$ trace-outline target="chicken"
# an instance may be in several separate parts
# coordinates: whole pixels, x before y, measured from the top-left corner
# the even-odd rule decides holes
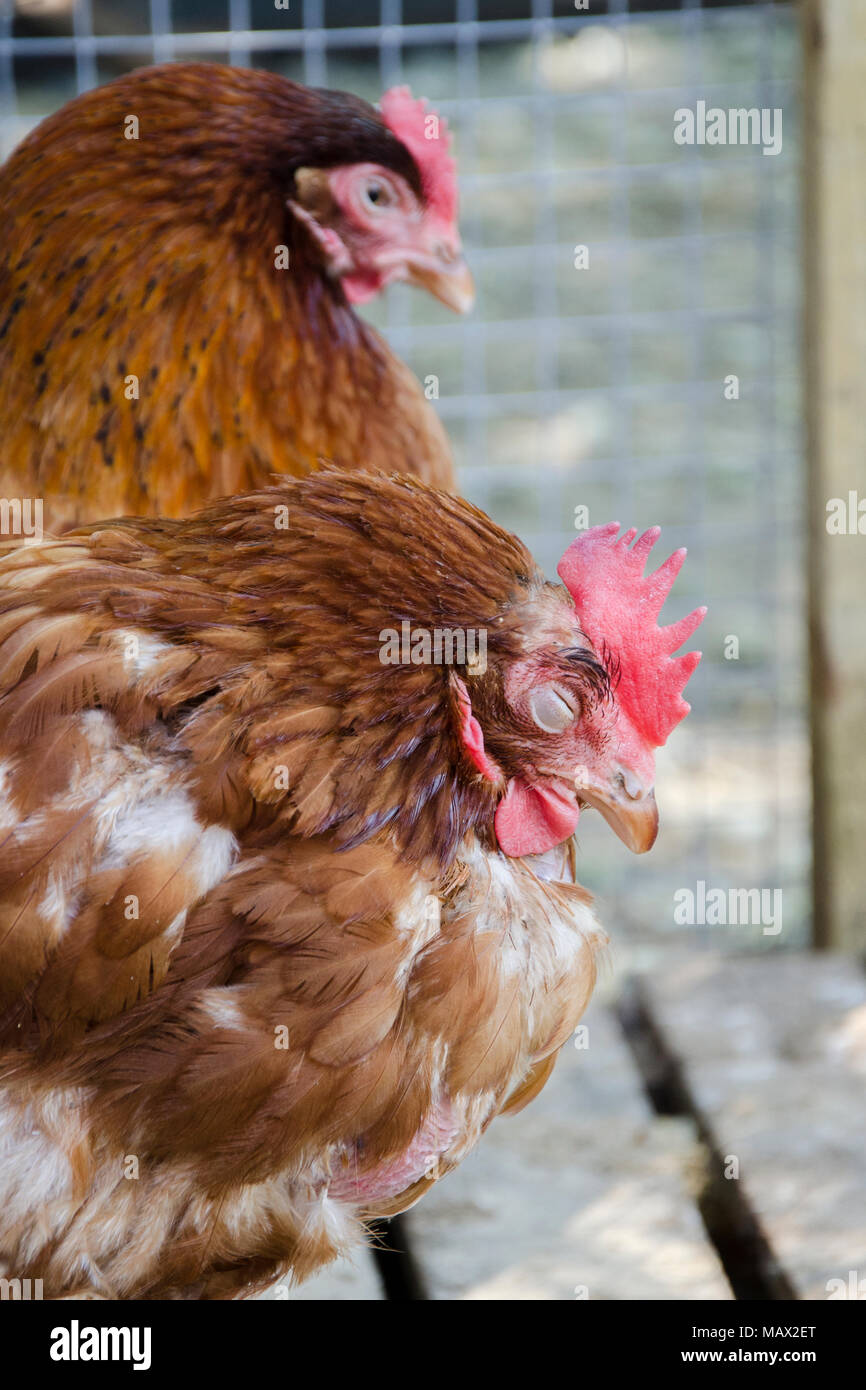
[[[385,93],[380,112],[356,96],[301,87],[269,72],[206,64],[168,64],[132,73],[78,98],[38,126],[0,171],[0,497],[43,499],[43,526],[50,532],[104,515],[185,515],[213,498],[269,484],[275,473],[302,475],[323,464],[413,473],[442,488],[454,488],[448,440],[418,381],[352,308],[397,279],[413,281],[461,312],[472,303],[472,282],[459,248],[455,170],[445,123],[402,88]]]
[[[656,534],[597,527],[573,541],[560,566],[563,586],[546,582],[523,545],[466,502],[405,477],[323,471],[213,504],[191,520],[117,520],[8,552],[0,566],[0,1258],[7,1276],[43,1278],[46,1297],[217,1298],[249,1295],[281,1275],[301,1279],[363,1238],[366,1223],[403,1210],[472,1150],[495,1115],[524,1106],[542,1086],[587,1003],[604,934],[574,873],[573,835],[584,807],[597,806],[633,851],[648,850],[657,834],[653,752],[688,709],[680,693],[700,655],[671,656],[703,617],[703,609],[662,630],[655,620],[685,552],[641,577]]]

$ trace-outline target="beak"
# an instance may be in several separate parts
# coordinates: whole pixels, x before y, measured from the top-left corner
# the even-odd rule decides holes
[[[475,300],[475,289],[472,276],[462,254],[441,242],[434,246],[429,254],[421,254],[409,258],[406,265],[408,282],[426,290],[441,302],[459,314],[467,313],[473,307]]]
[[[599,811],[618,836],[632,852],[639,854],[648,851],[654,843],[658,832],[658,810],[653,788],[645,789],[635,774],[625,768],[616,768],[609,783],[603,786],[595,783],[586,786],[576,785],[579,800]]]

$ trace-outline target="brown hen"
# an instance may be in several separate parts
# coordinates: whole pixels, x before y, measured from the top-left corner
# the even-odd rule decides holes
[[[37,127],[0,172],[0,496],[43,500],[46,531],[109,514],[185,515],[215,497],[268,484],[275,473],[304,474],[324,464],[412,473],[445,489],[454,485],[447,438],[415,377],[352,308],[398,278],[418,283],[460,311],[471,305],[471,281],[461,254],[456,219],[456,183],[445,124],[399,88],[384,95],[380,112],[354,95],[303,88],[269,72],[202,64],[169,64],[132,73],[76,99]]]
[[[546,583],[522,544],[468,504],[409,479],[328,471],[217,504],[191,520],[120,520],[9,553],[0,565],[0,1265],[7,1276],[42,1278],[46,1296],[217,1298],[249,1294],[282,1274],[300,1279],[362,1238],[366,1223],[404,1209],[471,1150],[495,1115],[526,1103],[539,1090],[589,998],[603,934],[575,877],[571,838],[584,807],[597,805],[633,850],[649,849],[657,830],[652,753],[687,709],[679,694],[698,656],[671,658],[702,612],[664,630],[654,624],[683,552],[646,579],[642,569],[655,536],[602,527],[573,542],[560,567],[566,587]]]

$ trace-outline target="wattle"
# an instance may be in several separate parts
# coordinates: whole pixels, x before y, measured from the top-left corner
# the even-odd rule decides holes
[[[548,786],[531,787],[520,779],[512,779],[504,796],[497,808],[494,821],[497,840],[502,851],[511,857],[545,853],[570,837],[576,829],[580,812],[574,799]]]

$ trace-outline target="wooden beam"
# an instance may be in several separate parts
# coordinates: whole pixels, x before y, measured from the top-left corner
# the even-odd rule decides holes
[[[811,697],[814,827],[814,938],[817,946],[866,950],[866,97],[866,5],[863,0],[803,0],[804,82],[803,86],[805,309],[805,380],[807,401]],[[832,534],[828,507],[834,499],[854,508],[863,502],[862,533]]]
[[[580,1049],[568,1044],[561,1051],[547,1086],[525,1111],[495,1119],[475,1153],[433,1187],[409,1214],[414,1245],[434,1300],[504,1301],[653,1300],[729,1300],[733,1296],[716,1252],[707,1238],[692,1189],[703,1157],[690,1119],[658,1116],[651,1111],[636,1066],[614,1017],[597,998],[586,1013]]]
[[[862,1256],[866,1245],[866,1174],[863,1163],[862,1099],[866,1038],[866,979],[858,962],[842,955],[772,953],[767,957],[742,958],[705,950],[667,956],[640,981],[648,1010],[669,1055],[678,1061],[694,1110],[709,1134],[716,1165],[715,1174],[730,1203],[742,1202],[750,1209],[778,1270],[798,1299],[862,1298],[866,1283]]]

